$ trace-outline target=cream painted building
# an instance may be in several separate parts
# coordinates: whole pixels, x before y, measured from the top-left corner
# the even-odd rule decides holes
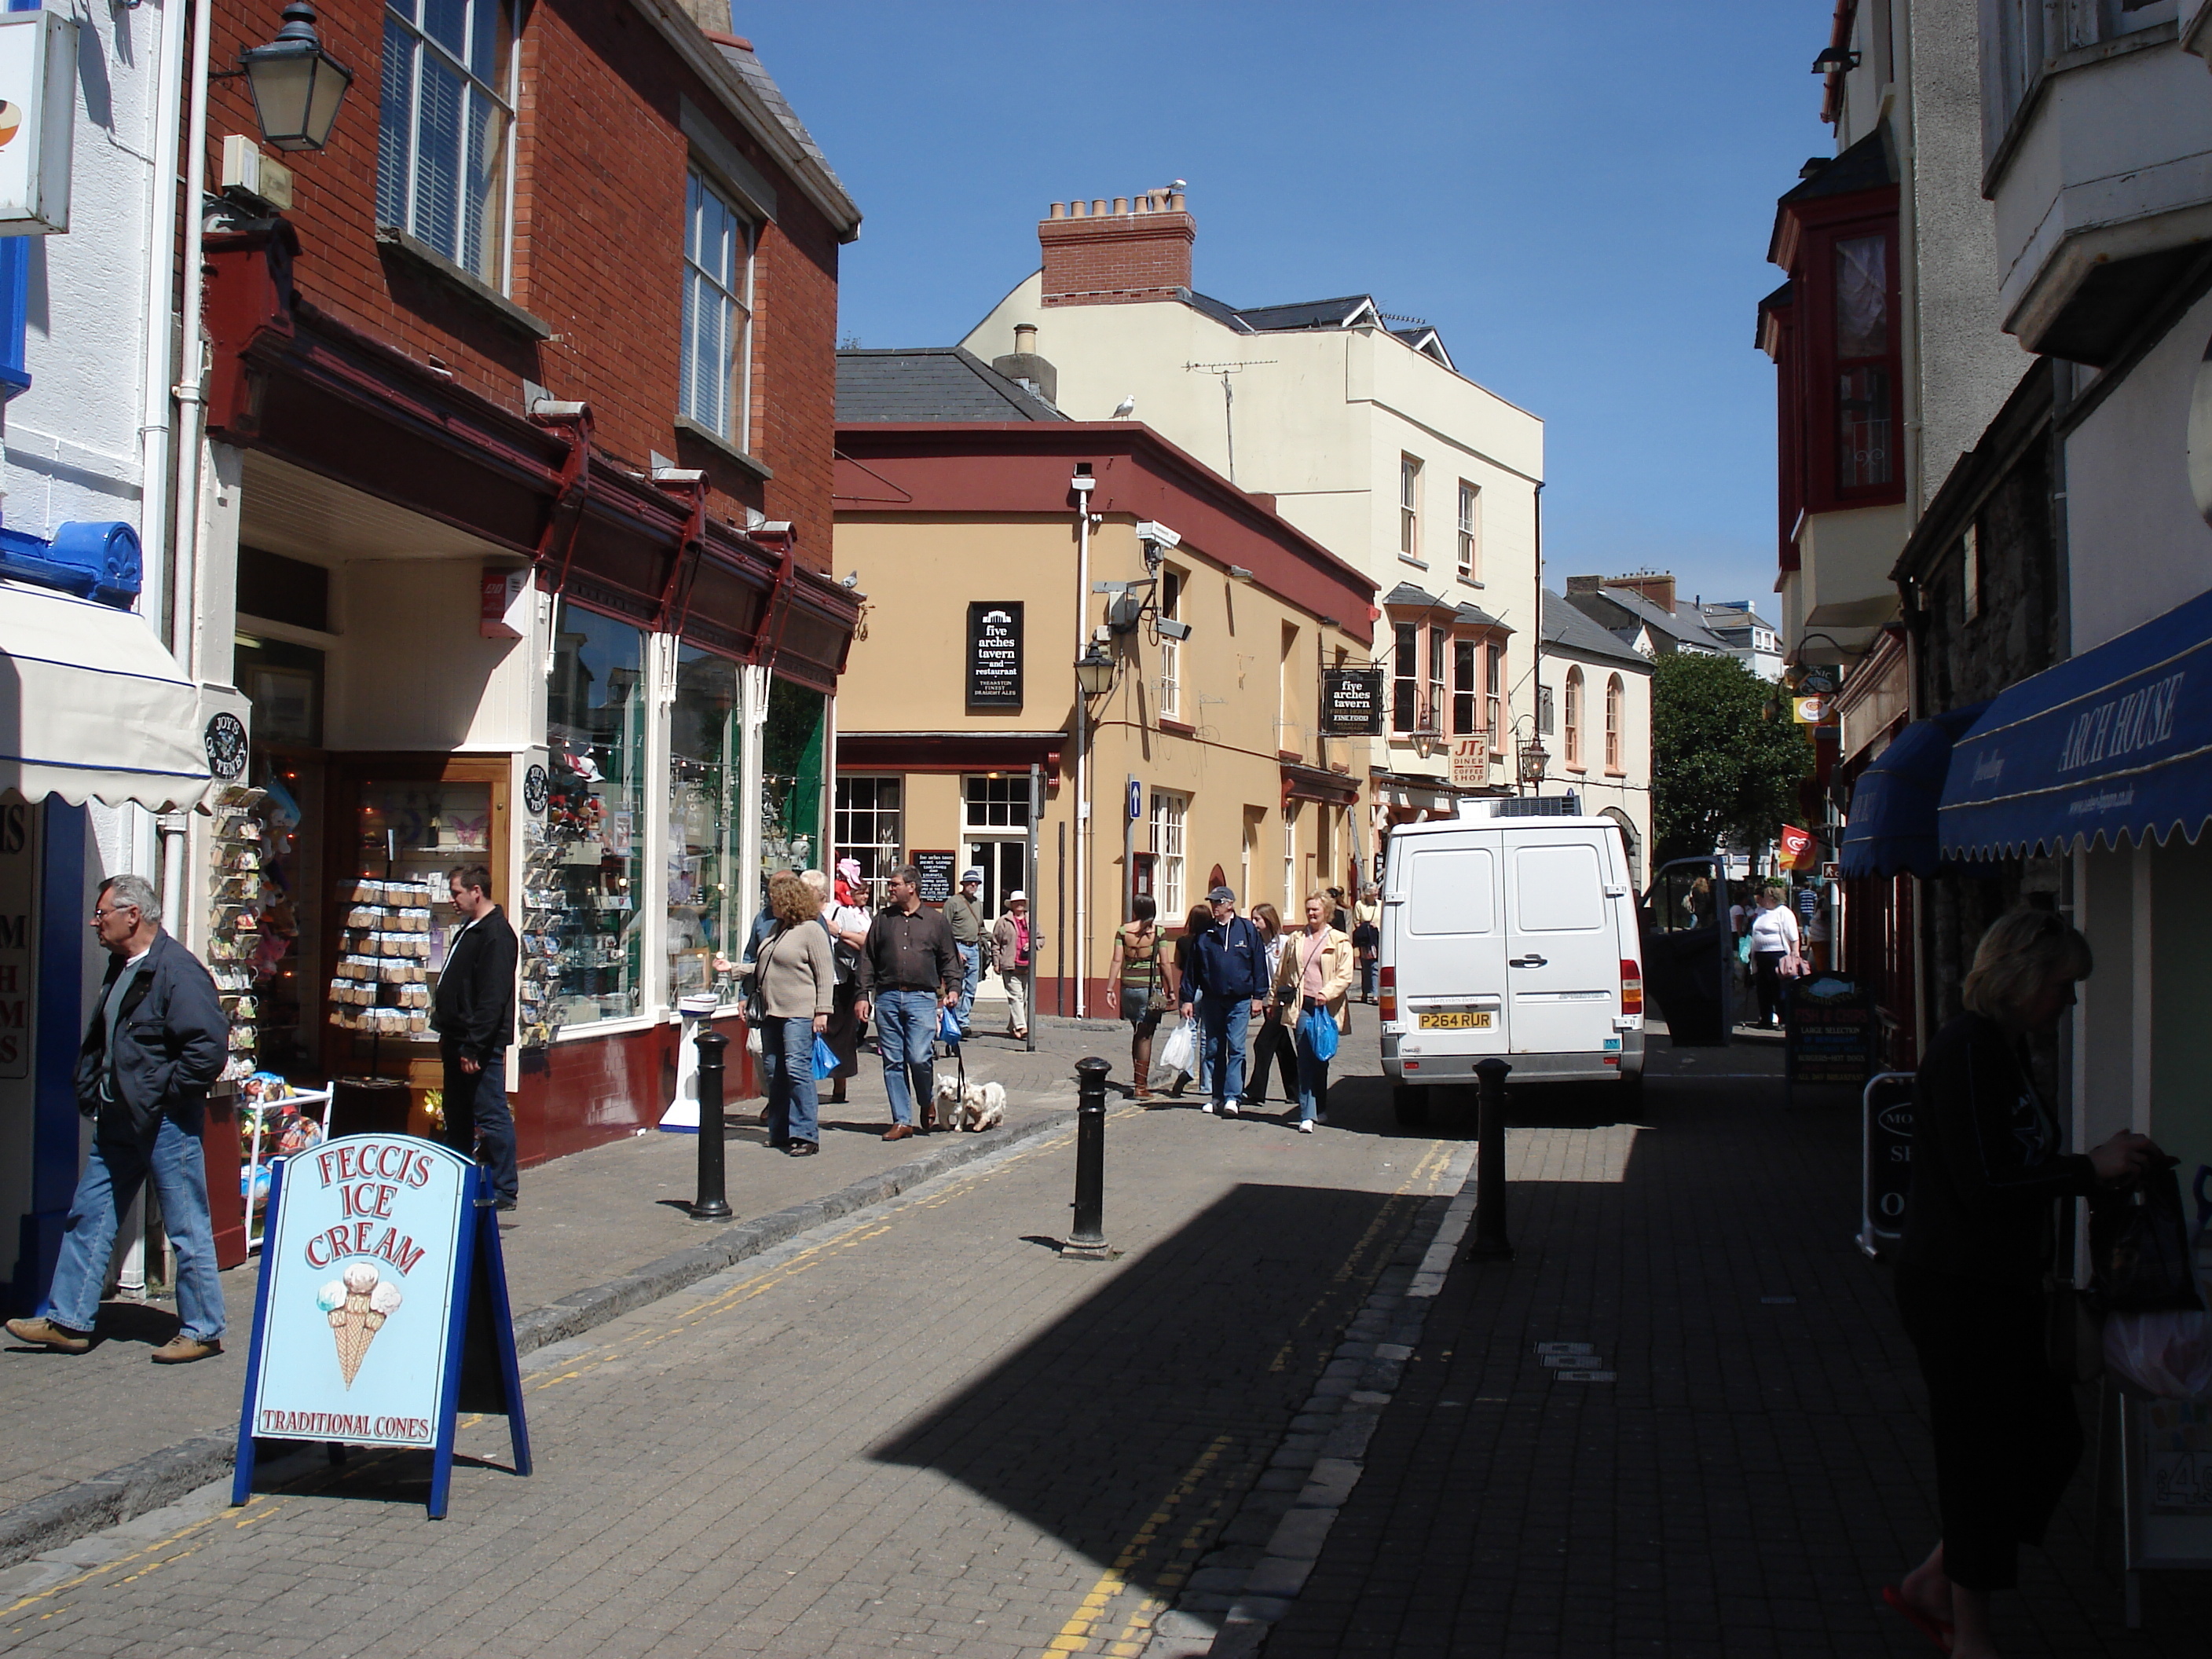
[[[1543,422],[1460,373],[1433,327],[1381,312],[1369,295],[1239,310],[1191,289],[1194,224],[1181,194],[1162,191],[1108,202],[1054,204],[1038,228],[1042,264],[990,311],[963,343],[975,355],[1037,386],[1075,420],[1135,419],[1169,438],[1368,576],[1385,596],[1375,657],[1393,676],[1385,733],[1360,757],[1375,778],[1378,820],[1448,811],[1453,792],[1511,787],[1516,721],[1524,739],[1533,725],[1540,542]],[[1463,729],[1451,720],[1455,707],[1483,724]]]
[[[1577,793],[1586,812],[1610,817],[1621,826],[1633,883],[1642,891],[1650,867],[1652,660],[1557,593],[1544,592],[1536,728],[1547,756],[1547,788],[1563,785]]]
[[[987,872],[983,901],[995,916],[1017,887],[1031,894],[1040,1012],[1111,1014],[1105,983],[1115,932],[1135,893],[1148,894],[1171,929],[1218,879],[1234,887],[1241,910],[1262,899],[1293,914],[1310,891],[1343,884],[1365,844],[1359,744],[1320,735],[1322,671],[1368,663],[1372,583],[1267,507],[1138,423],[1065,422],[962,350],[841,353],[836,556],[866,596],[865,617],[841,682],[833,858],[855,860],[869,878],[897,863]],[[1095,643],[1110,666],[1107,689],[1079,696],[1076,659]]]

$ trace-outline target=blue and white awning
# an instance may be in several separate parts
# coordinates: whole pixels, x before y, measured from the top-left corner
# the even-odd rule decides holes
[[[1947,858],[1998,858],[2169,837],[2176,830],[2192,841],[2212,814],[2212,592],[2208,592],[2113,640],[2006,690],[1954,749],[1938,813],[1938,840]]]

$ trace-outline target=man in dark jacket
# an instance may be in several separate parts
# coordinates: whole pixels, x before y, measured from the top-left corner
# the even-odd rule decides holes
[[[88,1350],[120,1218],[146,1180],[153,1182],[177,1259],[180,1331],[151,1356],[157,1364],[188,1363],[219,1353],[225,1322],[200,1139],[208,1086],[221,1074],[228,1054],[228,1025],[208,971],[161,927],[160,901],[144,878],[125,874],[102,883],[91,923],[112,957],[75,1069],[78,1110],[95,1124],[93,1146],[73,1200],[51,1291],[36,1317],[6,1322],[12,1337],[52,1351],[75,1353]]]
[[[460,865],[448,874],[449,896],[465,922],[449,945],[434,994],[430,1024],[439,1036],[444,1075],[443,1109],[446,1141],[465,1156],[477,1156],[489,1170],[498,1210],[514,1211],[518,1196],[514,1127],[504,1090],[506,1054],[513,1037],[519,944],[514,930],[489,894],[491,878],[486,866]]]
[[[894,1121],[883,1138],[892,1141],[914,1135],[915,1112],[933,1109],[934,1050],[942,1008],[957,1008],[965,969],[944,915],[921,902],[920,870],[908,864],[889,877],[886,905],[872,920],[857,970],[859,1018],[875,1021],[886,1087]]]
[[[1217,886],[1207,895],[1215,925],[1195,945],[1183,982],[1182,1018],[1190,1020],[1194,1011],[1193,987],[1203,994],[1194,1003],[1200,1015],[1206,1075],[1212,1091],[1206,1110],[1235,1117],[1244,1082],[1246,1040],[1250,1020],[1261,1015],[1270,986],[1266,947],[1253,923],[1236,915],[1234,891],[1226,886]]]

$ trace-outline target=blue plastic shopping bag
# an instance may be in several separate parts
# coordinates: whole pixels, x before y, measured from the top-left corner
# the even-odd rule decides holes
[[[814,1074],[817,1079],[830,1078],[838,1068],[838,1059],[824,1036],[817,1033],[813,1039],[812,1064]]]
[[[1298,1021],[1300,1035],[1304,1038],[1314,1058],[1325,1063],[1332,1060],[1338,1049],[1340,1036],[1336,1022],[1325,1006],[1317,1006],[1303,1012]]]
[[[941,1007],[938,1040],[949,1045],[957,1046],[963,1041],[963,1036],[955,1010],[950,1006]]]

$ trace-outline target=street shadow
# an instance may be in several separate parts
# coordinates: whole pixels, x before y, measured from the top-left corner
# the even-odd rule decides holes
[[[1272,1455],[1379,1272],[1394,1257],[1422,1199],[1340,1188],[1242,1184],[1165,1239],[1114,1266],[1070,1260],[1049,1271],[1099,1277],[1097,1289],[1050,1327],[970,1384],[872,1449],[876,1461],[940,1472],[1137,1584],[1172,1593]],[[1024,1242],[1056,1248],[1058,1241],[1033,1236]]]

